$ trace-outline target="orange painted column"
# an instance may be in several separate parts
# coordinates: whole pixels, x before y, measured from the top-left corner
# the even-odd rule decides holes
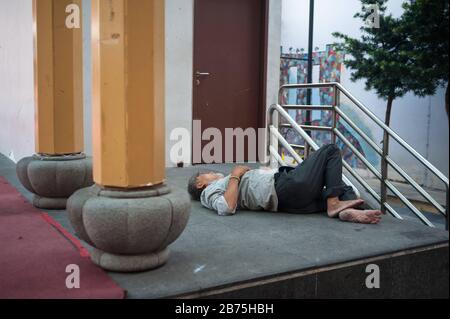
[[[72,24],[66,24],[71,11],[66,12],[69,5],[77,5],[81,16],[81,0],[33,0],[34,32],[34,51],[36,119],[36,129],[35,136],[36,154],[59,155],[80,153],[84,151],[83,134],[83,55],[82,28],[69,28]]]
[[[168,261],[170,254],[169,245],[177,239],[186,227],[190,214],[190,199],[186,191],[168,187],[165,183],[165,60],[165,0],[92,0],[93,105],[94,167],[95,186],[78,191],[69,198],[67,206],[68,215],[75,232],[93,247],[91,257],[92,261],[99,266],[110,271],[129,272],[144,271],[160,267]]]
[[[83,124],[83,44],[81,24],[81,0],[33,0],[33,13],[35,96],[35,155],[21,160],[17,166],[17,174],[24,187],[34,194],[32,203],[37,207],[45,209],[65,209],[68,197],[79,189],[93,184],[92,177],[92,161],[83,154],[84,147]]]
[[[108,187],[137,188],[162,184],[165,179],[165,116],[164,112],[165,78],[165,26],[165,7],[164,0],[137,1],[133,0],[92,0],[92,7],[93,95],[94,179],[96,183]]]

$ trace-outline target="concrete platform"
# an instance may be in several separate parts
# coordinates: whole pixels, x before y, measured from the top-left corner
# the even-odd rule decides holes
[[[167,265],[151,272],[131,274],[110,273],[111,277],[122,287],[127,290],[129,298],[209,297],[250,298],[277,298],[380,297],[448,297],[448,232],[429,228],[418,223],[397,220],[387,215],[379,225],[361,225],[341,222],[327,218],[325,214],[303,215],[257,212],[240,212],[234,217],[220,217],[195,202],[188,227],[179,240],[171,246],[172,255]],[[168,184],[185,188],[188,177],[203,167],[168,169]],[[19,184],[14,171],[14,164],[0,155],[0,173],[29,199],[30,194]],[[365,265],[375,263],[380,267],[381,289],[368,289],[365,285],[366,276]],[[72,231],[65,211],[49,213],[66,228]],[[227,164],[204,168],[225,172],[228,168]]]

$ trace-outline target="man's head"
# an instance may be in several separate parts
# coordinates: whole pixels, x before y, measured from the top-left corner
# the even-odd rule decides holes
[[[198,173],[193,175],[189,180],[188,185],[188,191],[192,198],[193,199],[199,201],[201,195],[203,191],[207,187],[212,183],[224,177],[223,175],[218,173],[210,172],[211,173],[206,173],[202,174]]]

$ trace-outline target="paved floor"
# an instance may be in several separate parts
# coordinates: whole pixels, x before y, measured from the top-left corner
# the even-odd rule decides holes
[[[122,287],[127,290],[129,298],[158,298],[172,296],[264,277],[370,257],[433,244],[448,242],[448,233],[442,230],[432,229],[417,223],[397,220],[388,216],[378,225],[361,225],[345,223],[327,218],[325,214],[297,215],[280,213],[242,212],[232,217],[221,217],[201,207],[199,203],[193,202],[191,217],[186,230],[179,239],[171,247],[171,257],[167,265],[154,271],[134,274],[125,274],[111,273],[110,276]],[[17,181],[14,164],[0,155],[0,173],[29,199],[30,195]],[[200,168],[168,169],[168,183],[173,186],[185,188],[188,177]],[[50,212],[54,218],[72,232],[66,212]],[[223,165],[205,168],[225,171],[228,167]]]
[[[429,204],[411,185],[397,182],[391,182],[395,187],[420,210],[429,221],[433,223],[437,228],[444,229],[446,224],[445,216],[437,212],[437,210]],[[406,206],[388,189],[388,201],[395,210],[406,220],[421,223],[418,217]],[[441,190],[424,188],[435,200],[445,208],[446,202],[446,192]],[[366,179],[366,182],[380,195],[380,183],[378,180],[370,179]]]
[[[391,183],[408,199],[414,201],[423,202],[427,201],[411,186],[409,184],[392,181]],[[446,191],[438,189],[433,189],[422,186],[426,192],[427,192],[440,204],[444,206],[446,205]],[[380,181],[376,179],[366,179],[366,182],[375,190],[379,193]],[[394,196],[394,194],[388,188],[388,196]],[[444,187],[443,183],[441,187]]]

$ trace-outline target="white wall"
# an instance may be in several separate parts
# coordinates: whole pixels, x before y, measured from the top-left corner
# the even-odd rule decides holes
[[[433,97],[419,98],[410,93],[402,98],[395,100],[393,106],[391,127],[418,151],[424,156],[428,154],[428,160],[448,176],[449,168],[449,145],[448,122],[444,107],[444,89],[439,89]],[[361,11],[360,0],[316,0],[315,5],[315,23],[314,46],[321,50],[325,49],[325,45],[338,41],[331,34],[336,31],[355,37],[360,37],[361,20],[353,18],[354,13]],[[288,50],[289,47],[300,48],[308,48],[309,0],[283,0],[282,27],[282,38],[281,42],[284,50]],[[341,82],[350,92],[367,106],[379,117],[383,120],[386,107],[386,102],[377,97],[375,93],[364,89],[364,81],[359,81],[354,83],[350,81],[350,70],[343,70]],[[442,187],[442,183],[425,175],[425,170],[393,142],[392,153],[393,158],[419,181],[435,187]],[[402,11],[401,5],[404,0],[389,0],[388,5],[388,11],[397,17],[401,15]],[[373,134],[381,141],[381,132],[373,126]],[[430,104],[431,102],[431,117],[430,126],[427,125],[427,117]],[[426,146],[428,132],[430,136],[428,151]]]
[[[0,0],[0,125],[0,152],[14,160],[18,160],[34,152],[34,107],[33,84],[33,55],[32,12],[31,0]]]
[[[91,28],[90,18],[91,14],[91,0],[83,0],[82,4],[83,8],[82,7],[83,47],[83,72],[84,114],[84,131],[85,153],[91,155],[93,151],[92,140],[92,87],[91,83],[92,69],[91,46],[90,40]]]
[[[194,0],[166,0],[166,9],[166,166],[173,167],[176,163],[171,163],[169,153],[171,148],[177,141],[170,141],[170,134],[174,128],[185,128],[190,132],[192,131],[193,101],[193,56],[194,4]]]
[[[267,107],[278,102],[278,92],[280,81],[280,58],[281,52],[280,48],[281,40],[281,31],[282,1],[277,0],[271,0],[269,3],[269,15],[268,46],[267,85]]]

